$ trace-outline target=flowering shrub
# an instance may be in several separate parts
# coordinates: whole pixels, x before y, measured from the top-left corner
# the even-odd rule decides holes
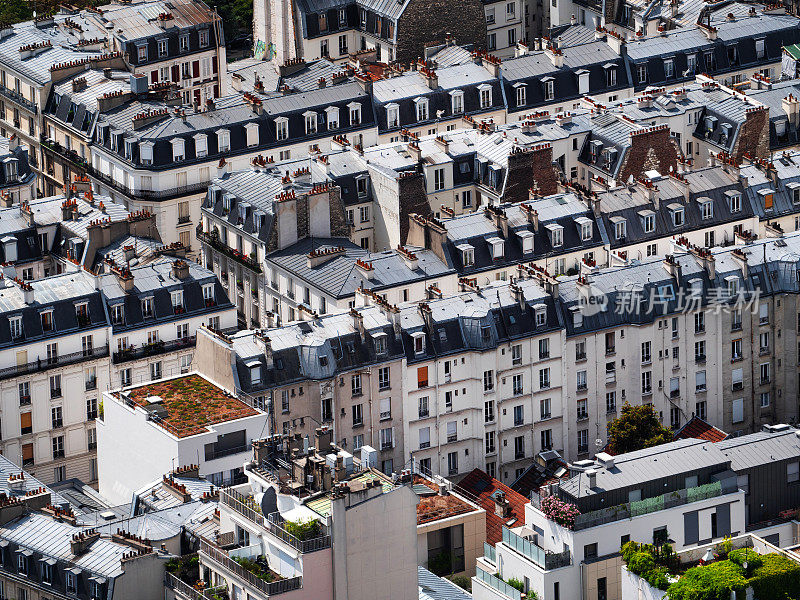
[[[576,517],[580,515],[579,509],[573,504],[561,500],[554,496],[548,496],[541,499],[541,510],[548,518],[565,527],[572,528],[574,524]]]

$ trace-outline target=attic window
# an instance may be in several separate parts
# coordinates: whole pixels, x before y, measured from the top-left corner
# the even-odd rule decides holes
[[[421,354],[425,352],[425,336],[423,332],[417,332],[412,335],[414,343],[414,350],[415,354]]]
[[[581,239],[581,241],[586,242],[591,240],[593,236],[593,224],[591,220],[586,217],[579,217],[575,219],[575,221],[578,227]]]
[[[329,107],[325,109],[327,117],[327,130],[333,130],[338,129],[340,120],[339,117],[339,109],[336,107]]]
[[[230,150],[230,135],[228,129],[221,129],[216,132],[217,136],[218,150],[220,152],[226,152]]]
[[[204,157],[208,155],[207,136],[204,134],[197,134],[194,136],[195,144],[195,151],[196,157]]]
[[[544,97],[545,101],[552,101],[554,98],[554,81],[552,77],[541,78],[544,86]]]
[[[387,121],[387,127],[394,128],[399,126],[399,105],[395,103],[391,103],[386,105]]]
[[[464,94],[462,90],[454,90],[450,92],[451,100],[451,109],[453,115],[460,114],[464,113],[464,104],[463,100]]]
[[[647,210],[649,211],[642,211],[638,214],[642,217],[643,227],[645,233],[652,233],[655,228],[655,212]]]
[[[175,138],[171,140],[173,155],[173,162],[179,162],[185,160],[185,155],[184,140],[181,138]]]
[[[381,355],[386,354],[387,350],[387,337],[385,333],[378,333],[373,336],[375,346],[375,350],[376,354]]]
[[[738,191],[729,191],[725,193],[728,200],[729,209],[731,213],[741,212],[741,196]],[[800,189],[800,184],[796,184]],[[788,187],[793,184],[788,184],[787,187]],[[800,201],[799,197],[797,201]]]
[[[260,384],[261,380],[261,363],[255,359],[254,361],[248,362],[247,366],[250,372],[250,381],[252,386]]]
[[[312,111],[308,111],[303,114],[305,121],[305,130],[306,134],[313,134],[317,132],[317,113]]]
[[[498,260],[504,258],[504,241],[497,237],[487,238],[487,243],[489,244],[493,261],[494,260]]]
[[[673,204],[668,207],[671,213],[673,225],[675,227],[682,227],[684,224],[684,208],[676,204]]]
[[[627,232],[627,220],[621,217],[613,217],[611,220],[614,225],[615,239],[618,240],[622,240],[626,238]]]
[[[550,224],[546,226],[550,238],[550,242],[553,247],[559,247],[563,245],[563,226],[556,224]]]
[[[713,203],[708,197],[702,197],[697,199],[700,207],[701,213],[701,217],[704,221],[713,218]]]
[[[249,147],[257,146],[259,143],[259,128],[257,123],[248,123],[245,125],[247,145]]]
[[[527,230],[518,231],[517,234],[521,241],[522,249],[523,254],[527,254],[533,252],[534,248],[534,237],[533,233]]]
[[[763,199],[763,205],[765,210],[773,210],[773,200],[774,190],[770,188],[766,188],[758,191],[758,193]]]
[[[327,367],[328,365],[328,359],[327,355],[320,355],[319,358],[319,363],[321,367]]]
[[[542,304],[537,304],[532,308],[534,308],[535,318],[535,323],[536,327],[540,327],[546,325],[546,305]]]
[[[461,244],[456,247],[461,253],[462,263],[464,267],[474,266],[474,249],[472,245],[466,244]]]
[[[428,107],[428,99],[420,97],[415,99],[417,121],[424,121],[428,120],[429,116]]]
[[[727,277],[726,276],[725,280],[727,284],[728,292],[730,296],[734,296],[738,294],[739,290],[739,277],[734,275],[731,276]]]
[[[486,84],[478,85],[480,108],[483,109],[490,108],[492,105],[492,89],[490,85]]]

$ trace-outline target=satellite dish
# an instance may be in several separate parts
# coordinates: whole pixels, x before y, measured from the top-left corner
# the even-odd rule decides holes
[[[273,513],[277,512],[277,497],[275,488],[271,486],[266,488],[261,497],[260,502],[257,498],[256,501],[261,505],[262,514],[266,516]]]

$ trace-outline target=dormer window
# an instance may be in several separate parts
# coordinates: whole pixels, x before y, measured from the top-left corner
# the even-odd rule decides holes
[[[308,111],[303,114],[305,122],[305,131],[306,135],[315,134],[317,131],[317,114],[312,111]]]
[[[460,244],[456,247],[461,253],[462,265],[465,267],[469,267],[474,266],[474,247],[468,244]]]
[[[617,85],[617,67],[612,63],[604,65],[606,78],[606,83],[607,87],[613,87]]]
[[[492,107],[492,89],[491,85],[486,84],[478,85],[480,108],[485,109]]]
[[[727,53],[729,65],[730,66],[738,65],[739,60],[738,55],[738,49],[736,44],[729,44],[727,47]]]
[[[214,284],[205,284],[202,286],[204,302],[206,307],[210,307],[215,305]]]
[[[537,304],[533,307],[535,316],[535,326],[538,327],[544,326],[546,323],[546,316],[547,310],[546,305],[542,304]]]
[[[154,316],[153,311],[153,297],[142,298],[141,302],[142,316],[145,318],[151,318]]]
[[[527,103],[526,93],[527,91],[527,86],[524,84],[517,84],[514,86],[516,89],[516,107],[524,107]]]
[[[189,49],[189,34],[181,34],[179,38],[179,46],[180,52],[187,52]]]
[[[175,313],[183,312],[184,306],[183,291],[181,290],[171,291],[171,300],[173,309]]]
[[[196,157],[203,157],[207,156],[208,152],[207,141],[207,136],[204,134],[197,134],[194,136],[195,146],[195,151]]]
[[[545,226],[548,232],[550,238],[551,246],[556,247],[561,247],[563,244],[563,226],[556,224],[550,224]]]
[[[124,324],[124,308],[123,304],[116,304],[111,307],[112,319],[112,324]]]
[[[528,230],[524,229],[525,230],[518,231],[517,234],[521,241],[522,250],[523,254],[528,254],[534,252],[534,234]]]
[[[247,147],[253,147],[259,145],[259,130],[258,123],[247,123],[245,126]]]
[[[650,233],[654,232],[655,228],[655,212],[648,210],[646,211],[642,211],[638,214],[641,216],[643,228],[645,233]]]
[[[593,224],[590,218],[584,217],[577,217],[575,221],[578,227],[582,243],[583,242],[591,241],[593,236]]]
[[[288,119],[284,117],[280,117],[275,119],[276,133],[276,140],[280,141],[288,139]]]
[[[137,54],[139,63],[146,62],[148,58],[147,44],[137,45]]]
[[[185,160],[185,155],[184,140],[181,138],[175,138],[171,140],[173,155],[173,162],[179,162]]]
[[[755,40],[755,44],[756,54],[757,59],[763,59],[765,56],[765,38]]]
[[[53,312],[52,310],[48,310],[40,312],[40,319],[42,330],[46,332],[54,330]]]
[[[734,275],[725,278],[727,286],[729,296],[736,296],[739,291],[739,277]]]
[[[340,122],[339,109],[336,107],[329,107],[325,109],[327,120],[327,130],[337,130],[340,126]]]
[[[487,242],[490,248],[491,255],[493,260],[501,260],[504,256],[504,241],[497,237],[492,237],[487,239]]]
[[[417,332],[412,335],[414,346],[414,351],[417,355],[425,353],[425,334],[422,332]]]
[[[414,100],[416,107],[416,115],[419,122],[428,120],[429,116],[428,107],[428,100],[425,98],[418,98]]]
[[[675,73],[674,63],[674,59],[668,58],[663,61],[664,70],[666,79],[671,79],[674,77]]]
[[[168,53],[168,39],[158,39],[158,51],[159,57],[166,57]]]
[[[671,213],[673,225],[675,227],[682,227],[684,224],[684,208],[677,205],[671,205],[669,208]]]
[[[729,209],[731,213],[736,213],[741,211],[741,196],[739,192],[731,190],[725,193],[728,201]],[[800,191],[800,184],[794,184],[798,186],[798,191]],[[787,189],[791,184],[787,184]],[[800,202],[800,197],[799,199],[795,202]]]
[[[585,69],[581,69],[575,72],[578,78],[578,86],[580,95],[584,95],[589,93],[589,71]]]
[[[463,100],[464,94],[462,90],[455,90],[450,92],[451,100],[451,110],[453,115],[463,114],[464,110],[464,104]]]
[[[199,44],[201,48],[207,47],[209,44],[209,31],[206,29],[199,31]]]
[[[228,152],[230,149],[230,132],[226,129],[217,130],[217,134],[218,152]]]
[[[361,124],[361,104],[356,102],[348,103],[350,125],[352,126]]]
[[[707,197],[697,198],[700,206],[702,220],[708,220],[713,218],[713,204],[711,200]]]
[[[374,335],[373,338],[375,346],[375,350],[376,354],[381,355],[386,354],[387,350],[387,335],[381,332]]]
[[[251,386],[258,386],[261,382],[261,364],[259,360],[254,360],[246,363],[248,369],[250,374],[250,380]]]
[[[9,321],[11,337],[13,339],[17,339],[22,337],[23,332],[22,317],[20,316],[15,316],[13,317],[9,317]]]
[[[125,140],[124,147],[124,155],[127,160],[132,160],[133,154],[134,140]]]
[[[614,224],[615,240],[624,240],[627,235],[627,222],[625,218],[619,217],[612,217],[611,220]]]
[[[554,80],[551,76],[542,78],[544,97],[544,101],[550,101],[554,100]]]
[[[764,210],[773,210],[773,200],[774,190],[770,188],[765,188],[758,191],[759,195],[762,199]]]
[[[386,104],[387,122],[387,127],[392,128],[399,127],[399,105],[394,103]]]
[[[641,84],[646,83],[647,79],[647,64],[639,64],[637,67],[638,82]]]

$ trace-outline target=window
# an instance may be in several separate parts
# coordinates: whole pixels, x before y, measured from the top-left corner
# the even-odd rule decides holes
[[[429,416],[429,400],[427,396],[423,397],[420,397],[418,401],[418,414],[419,418],[424,418]]]
[[[786,464],[787,482],[796,482],[800,480],[800,463],[796,461]]]
[[[347,106],[349,107],[349,111],[350,125],[357,125],[361,123],[361,105],[357,103],[351,103]]]
[[[19,402],[20,406],[28,405],[31,403],[30,386],[30,382],[25,381],[18,384]]]
[[[744,421],[743,406],[743,398],[740,398],[732,400],[732,423],[738,423]]]
[[[577,402],[577,420],[583,420],[588,418],[588,403],[587,399],[582,399]]]
[[[671,210],[673,224],[675,227],[679,227],[683,226],[684,222],[684,213],[683,209],[677,209],[672,211]]]
[[[664,66],[665,76],[666,79],[670,79],[674,77],[674,59],[665,59],[663,63]]]
[[[207,30],[201,30],[199,33],[199,41],[200,47],[207,47],[209,44],[209,31]]]
[[[351,396],[358,396],[362,395],[362,390],[361,375],[357,373],[357,374],[352,375],[351,380]]]
[[[598,547],[596,543],[592,543],[584,546],[584,560],[589,560],[597,558]]]
[[[165,57],[168,53],[168,41],[165,39],[159,39],[158,42],[158,51],[159,57]]]
[[[96,398],[86,399],[86,404],[87,420],[91,421],[96,419],[98,415],[98,404]]]
[[[138,60],[140,63],[148,61],[148,54],[146,45],[137,45],[138,56]]]
[[[576,374],[576,388],[579,392],[587,389],[587,370],[579,370]]]
[[[706,370],[696,371],[696,392],[701,392],[706,391]]]
[[[643,395],[652,394],[652,374],[649,370],[641,373],[641,392]]]
[[[434,170],[434,190],[437,191],[441,190],[445,188],[445,171],[442,167]]]
[[[288,139],[288,119],[282,117],[275,120],[276,130],[276,137],[278,141],[284,140]]]
[[[704,340],[702,340],[695,343],[695,361],[700,362],[705,361],[706,357],[706,344]]]
[[[526,88],[524,85],[520,85],[520,86],[516,88],[516,102],[518,107],[524,106],[527,104],[526,99]]]
[[[514,454],[515,460],[517,460],[525,458],[525,440],[524,436],[516,436],[514,439]]]
[[[77,578],[76,574],[66,569],[65,574],[65,581],[67,592],[71,594],[77,594]]]
[[[378,373],[379,389],[384,390],[390,388],[390,367],[380,367]]]
[[[346,35],[340,35],[338,38],[339,56],[348,54],[348,41]]]
[[[655,227],[655,215],[648,214],[644,216],[644,229],[646,233],[650,233],[654,231]]]
[[[423,98],[416,101],[416,109],[417,121],[424,121],[428,120],[428,100]]]
[[[126,386],[130,386],[132,382],[132,372],[130,368],[126,368],[119,372],[120,378],[120,385],[124,387]]]
[[[575,347],[575,360],[577,361],[586,360],[586,348],[585,341],[577,341]]]
[[[162,363],[159,361],[150,364],[151,380],[156,380],[161,378],[162,374]]]
[[[640,84],[647,82],[647,68],[646,64],[641,64],[637,66],[638,81]]]
[[[417,370],[418,387],[423,388],[428,386],[428,366],[420,367]]]
[[[616,412],[616,391],[606,392],[606,412],[611,413]]]
[[[539,358],[540,360],[544,359],[549,358],[550,354],[549,347],[549,338],[544,338],[539,340],[538,344],[539,346]]]
[[[390,428],[384,428],[380,430],[380,440],[381,450],[388,450],[394,448],[394,443],[393,428],[389,427]]]
[[[122,304],[116,304],[111,307],[112,311],[112,324],[124,324],[124,308]]]
[[[495,440],[495,431],[489,431],[485,433],[485,454],[492,454],[496,451]]]
[[[448,443],[456,442],[458,440],[457,431],[457,421],[451,421],[446,424],[447,439],[446,437]]]
[[[51,310],[40,312],[40,318],[42,330],[45,332],[52,331],[54,326],[53,325],[53,311]]]
[[[463,91],[459,90],[454,90],[456,91],[451,92],[451,110],[453,115],[461,114],[464,112]]]
[[[546,78],[544,81],[544,95],[546,101],[552,101],[554,98],[554,82],[552,78]]]
[[[305,131],[307,135],[310,134],[316,133],[317,129],[317,114],[312,112],[304,112],[305,122]]]
[[[694,317],[695,329],[695,333],[703,333],[705,330],[705,317],[704,312],[700,311],[695,313]]]
[[[540,389],[546,389],[550,387],[550,368],[539,369],[540,386],[539,384]]]
[[[352,408],[352,422],[354,427],[363,425],[363,404],[355,404]],[[427,406],[427,398],[425,398],[426,404]]]
[[[760,408],[768,408],[770,404],[770,392],[768,391],[766,392],[762,392],[760,395]]]
[[[458,452],[449,452],[447,456],[448,468],[448,475],[454,475],[458,473]]]
[[[512,377],[513,387],[513,395],[521,395],[523,392],[523,374],[517,374]]]
[[[59,398],[62,396],[61,381],[61,374],[56,374],[49,377],[50,387],[50,398]]]
[[[742,359],[742,338],[732,340],[731,345],[731,360],[734,361]]]
[[[695,415],[704,420],[706,419],[706,401],[701,401],[696,403]]]
[[[51,408],[51,421],[53,429],[57,429],[63,427],[63,410],[61,406],[56,406]]]
[[[53,459],[62,458],[64,457],[64,436],[57,436],[52,438],[52,443]]]
[[[419,430],[419,448],[421,449],[430,448],[430,427],[424,427]]]
[[[578,453],[584,453],[588,452],[588,429],[584,429],[577,432],[577,439]]]
[[[760,366],[760,383],[765,384],[770,382],[771,368],[771,363],[762,363]]]
[[[514,344],[511,349],[512,361],[512,365],[520,365],[522,362],[522,349],[521,344]]]
[[[489,371],[484,371],[483,378],[483,382],[484,392],[488,392],[493,390],[494,386],[494,379],[492,370],[487,370]]]
[[[540,442],[542,451],[548,450],[552,449],[552,429],[547,429],[540,432]]]
[[[641,344],[641,362],[644,364],[650,363],[652,361],[651,348],[651,341],[646,341]]]
[[[22,316],[17,316],[15,317],[10,317],[9,320],[11,335],[12,339],[17,339],[22,337],[23,328],[22,325]]]
[[[491,86],[485,84],[478,87],[479,93],[480,108],[485,109],[492,107],[492,91]],[[509,38],[511,37],[511,33],[515,31],[510,29],[509,34]]]
[[[494,400],[488,400],[484,402],[484,417],[485,423],[490,423],[494,422],[495,417],[494,410]]]
[[[514,426],[521,426],[524,422],[524,406],[520,405],[514,407],[513,410]]]
[[[391,398],[384,398],[380,400],[380,420],[386,420],[391,419]]]

